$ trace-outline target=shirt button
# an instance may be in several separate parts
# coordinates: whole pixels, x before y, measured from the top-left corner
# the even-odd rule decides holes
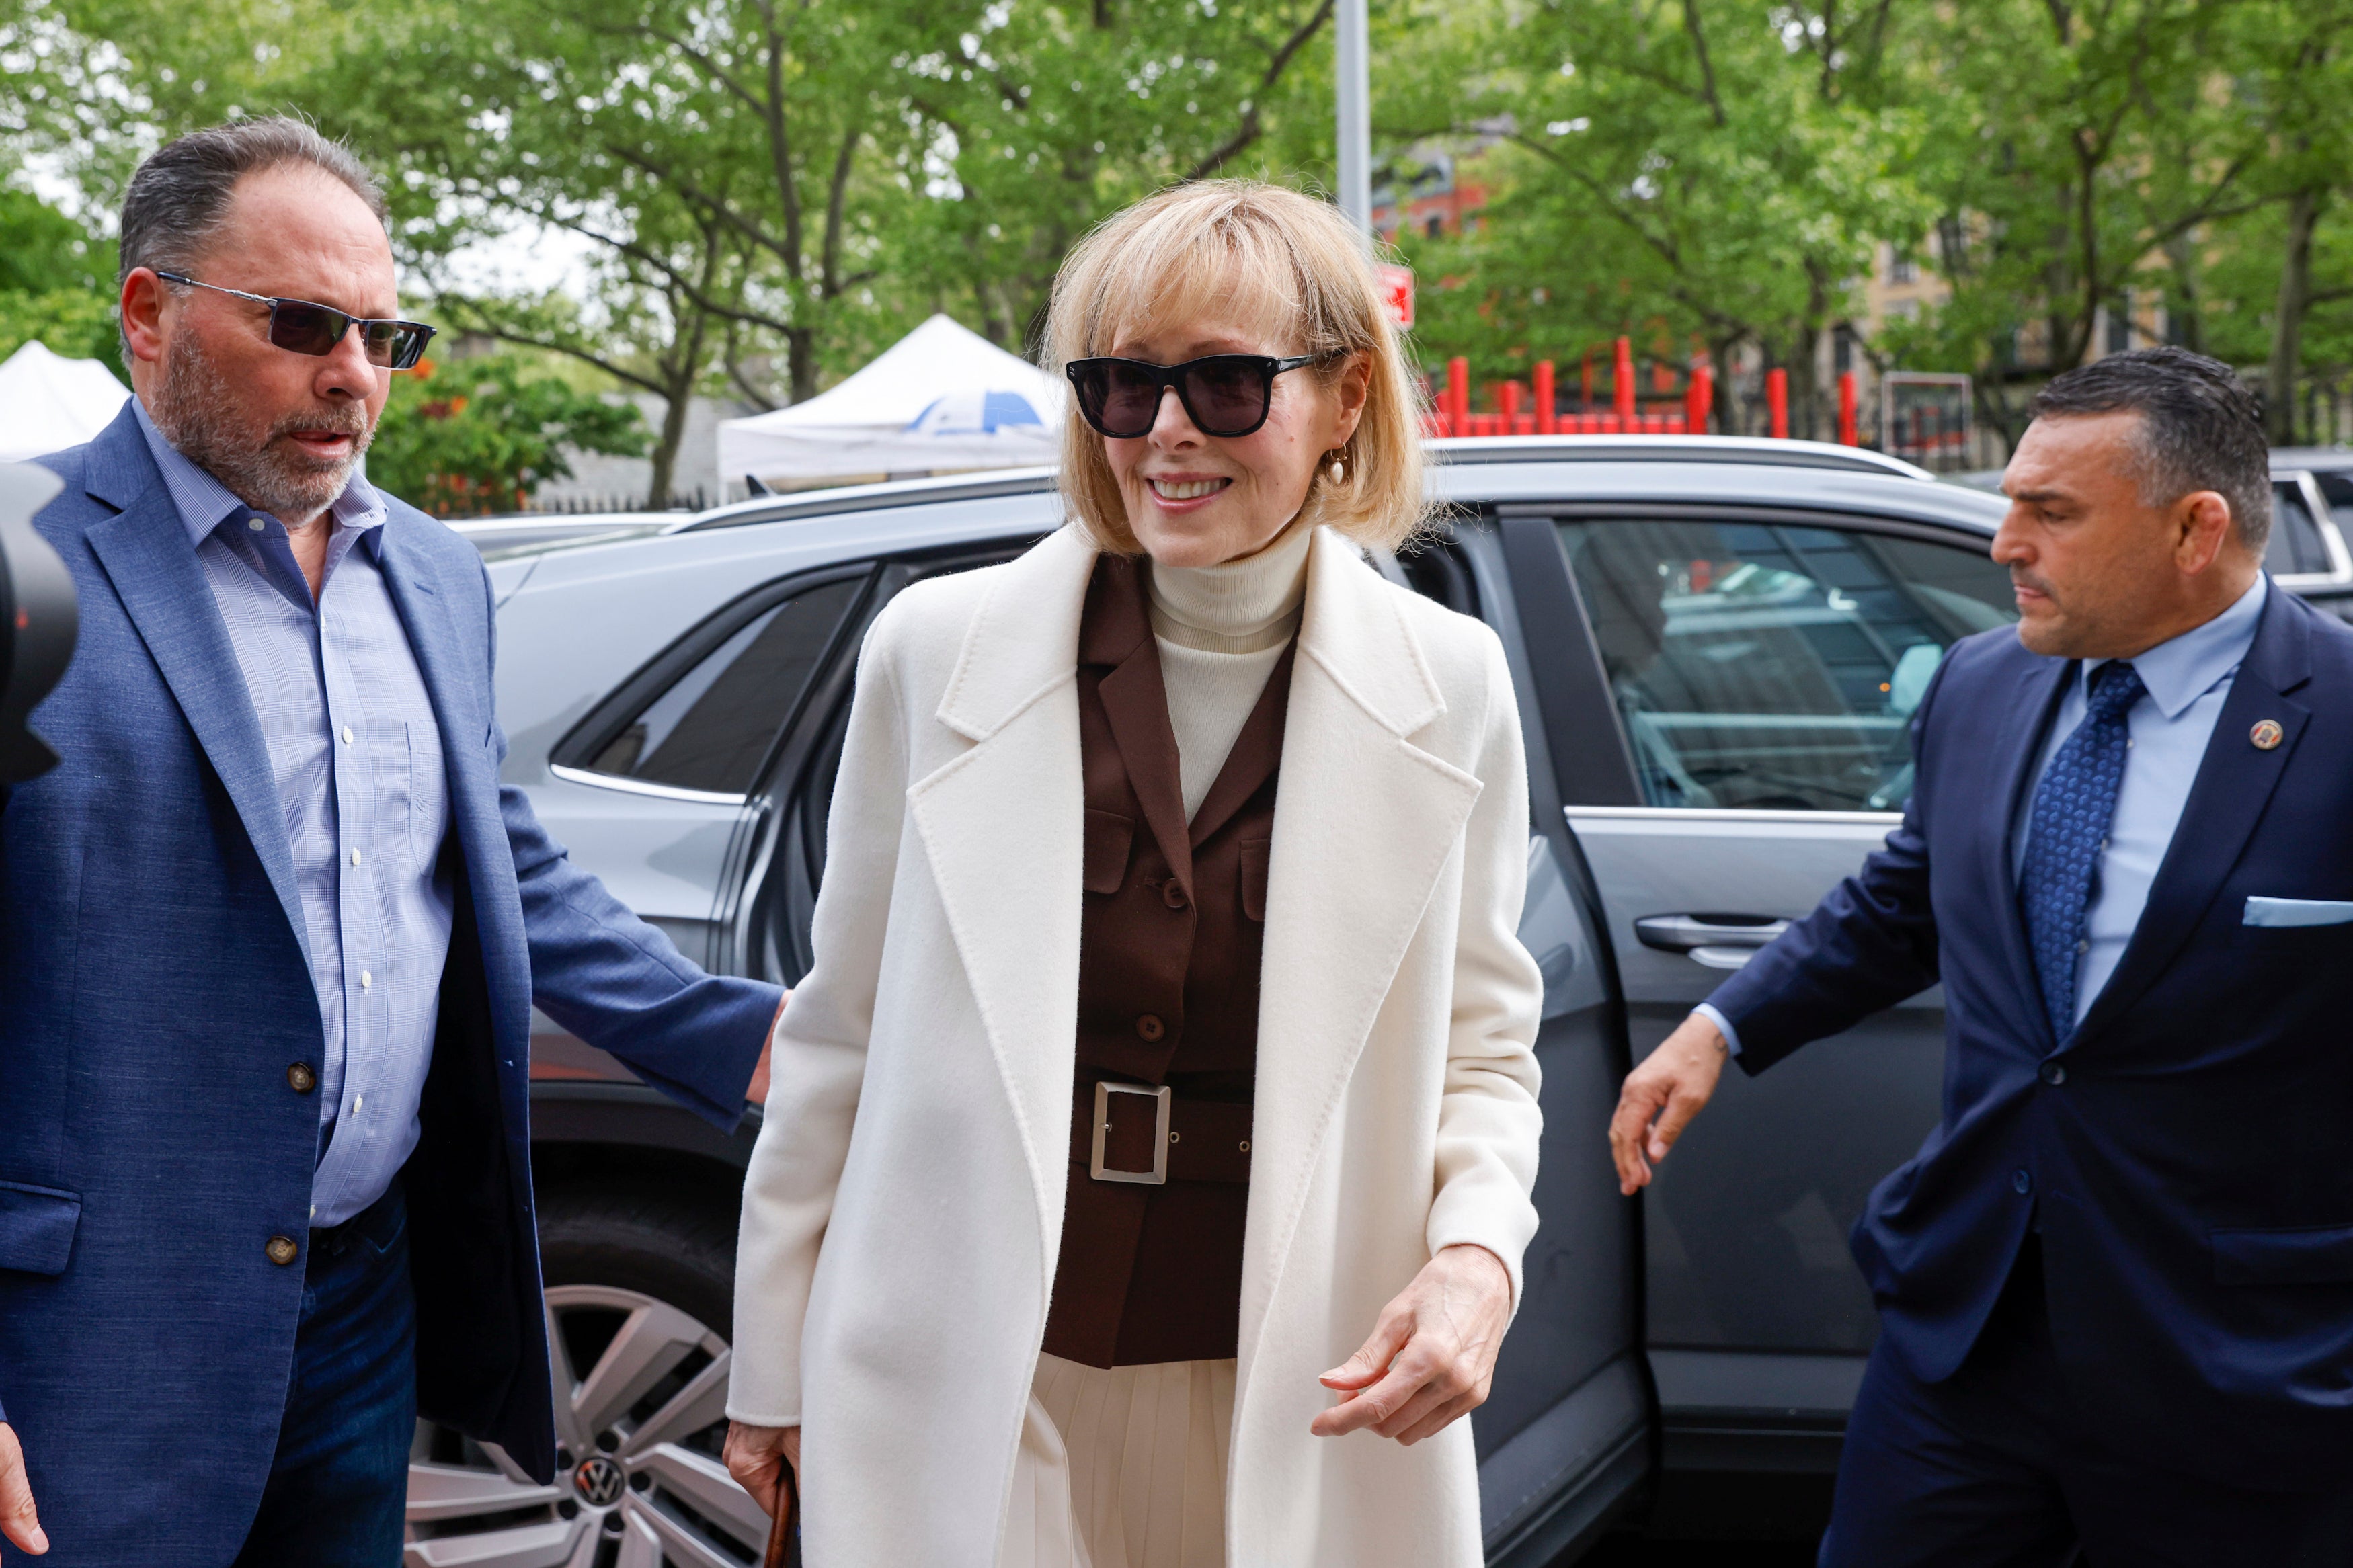
[[[250,531],[260,531],[265,528],[265,521],[261,517],[254,516],[248,519],[248,525]]]
[[[355,1095],[353,1105],[353,1110],[355,1115],[364,1109],[364,1095]]]
[[[316,1071],[306,1062],[296,1062],[287,1068],[286,1077],[290,1089],[296,1093],[307,1095],[315,1089],[317,1081]]]
[[[354,732],[351,726],[346,725],[341,729],[341,739],[343,744],[348,745],[353,744],[354,741]]]
[[[2091,945],[2087,938],[2080,939],[2076,946],[2076,951],[2079,954],[2087,953]]]
[[[1172,877],[1163,887],[1164,901],[1170,910],[1181,911],[1187,907],[1188,900],[1185,889]]]
[[[361,866],[363,859],[362,851],[355,847],[351,850],[349,857],[350,864],[355,868]]]
[[[300,1249],[297,1243],[290,1237],[281,1235],[273,1237],[266,1243],[265,1254],[272,1263],[282,1267],[292,1263],[299,1255]]]
[[[2031,1188],[2031,1176],[2026,1170],[2021,1169],[2014,1172],[2011,1180],[2011,1184],[2015,1192],[2021,1195],[2029,1194]]]
[[[2067,1076],[2064,1065],[2052,1061],[2046,1061],[2040,1067],[2039,1075],[2043,1083],[2054,1087],[2062,1085],[2065,1082]]]
[[[1148,1043],[1157,1042],[1166,1036],[1166,1024],[1158,1016],[1147,1013],[1137,1016],[1134,1025],[1135,1032],[1140,1038]]]
[[[363,991],[369,990],[372,986],[372,971],[362,969],[360,979]]]

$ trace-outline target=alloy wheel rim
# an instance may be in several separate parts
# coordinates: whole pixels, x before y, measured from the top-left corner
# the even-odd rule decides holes
[[[600,1286],[557,1286],[545,1291],[560,1468],[553,1485],[540,1486],[493,1445],[479,1445],[421,1422],[410,1468],[404,1568],[737,1568],[759,1558],[770,1527],[766,1514],[735,1484],[718,1458],[730,1359],[727,1342],[685,1311],[642,1292]],[[575,1346],[586,1348],[586,1366],[573,1365]]]

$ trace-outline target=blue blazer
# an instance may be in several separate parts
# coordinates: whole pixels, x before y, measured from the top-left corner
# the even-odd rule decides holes
[[[1750,1073],[1942,980],[1948,1027],[1941,1121],[1917,1154],[1874,1190],[1851,1239],[1894,1349],[1925,1381],[1949,1377],[1970,1350],[2031,1225],[2042,1230],[2050,1320],[2061,1363],[2114,1447],[2153,1463],[2256,1488],[2316,1485],[2353,1468],[2353,923],[2285,930],[2242,923],[2250,896],[2353,901],[2353,630],[2275,587],[2225,704],[2141,919],[2113,976],[2063,1047],[2042,1005],[2011,869],[2010,832],[2073,663],[2030,654],[2009,629],[1955,645],[1915,717],[1917,783],[1902,824],[1862,868],[1710,998],[1735,1025]],[[2270,719],[2284,732],[2274,750],[2256,747],[2250,731]]]
[[[289,1088],[289,1065],[322,1060],[322,1037],[284,822],[259,729],[220,616],[129,405],[96,441],[44,460],[68,487],[35,523],[70,567],[81,611],[76,659],[33,721],[65,759],[47,775],[0,794],[0,1400],[21,1437],[52,1552],[43,1564],[217,1563],[233,1557],[255,1513],[284,1408],[305,1270],[265,1257],[271,1236],[305,1236],[318,1141],[318,1100]],[[380,554],[442,731],[460,892],[417,1148],[405,1171],[418,1319],[417,1387],[423,1413],[495,1443],[543,1481],[554,1476],[554,1443],[529,1161],[528,1047],[532,1004],[719,1125],[732,1126],[781,994],[772,986],[705,975],[574,865],[499,772],[506,746],[492,705],[493,603],[480,554],[440,523],[392,500]]]

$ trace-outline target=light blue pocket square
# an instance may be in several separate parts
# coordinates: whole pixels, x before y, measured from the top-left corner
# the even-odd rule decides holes
[[[2316,927],[2353,922],[2353,901],[2314,900],[2250,896],[2246,901],[2242,924],[2253,927]]]

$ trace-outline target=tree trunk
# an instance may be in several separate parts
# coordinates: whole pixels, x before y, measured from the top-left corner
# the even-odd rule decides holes
[[[657,443],[651,454],[651,472],[647,500],[648,510],[662,510],[669,506],[678,452],[681,443],[691,395],[692,381],[690,376],[681,382],[674,380],[666,395],[666,409]]]
[[[2172,301],[2168,303],[2170,338],[2193,352],[2203,353],[2202,304],[2198,277],[2198,251],[2190,234],[2186,232],[2167,242],[2166,250],[2175,283]]]
[[[795,327],[786,333],[791,402],[797,404],[815,396],[818,391],[818,366],[815,350],[815,331],[807,327]]]
[[[2294,193],[2288,207],[2286,242],[2274,317],[2273,335],[2264,386],[2264,414],[2267,436],[2274,445],[2293,445],[2295,427],[2295,393],[2301,370],[2301,331],[2310,296],[2310,257],[2313,235],[2327,196],[2324,189],[2306,188]]]
[[[1829,320],[1832,291],[1831,282],[1820,259],[1810,258],[1805,263],[1808,279],[1808,298],[1804,317],[1799,324],[1788,363],[1791,435],[1803,439],[1816,439],[1823,434],[1820,426],[1824,394],[1820,371],[1820,352]]]
[[[701,375],[712,318],[697,310],[691,316],[692,325],[662,360],[666,407],[661,431],[653,457],[648,500],[649,510],[663,510],[670,504],[676,462],[694,391]],[[707,285],[715,260],[715,248],[705,256],[704,278]],[[687,302],[674,297],[670,304],[674,320],[687,308]]]
[[[1742,435],[1733,371],[1735,353],[1743,339],[1742,334],[1732,334],[1710,343],[1710,359],[1714,373],[1713,395],[1719,435]]]

